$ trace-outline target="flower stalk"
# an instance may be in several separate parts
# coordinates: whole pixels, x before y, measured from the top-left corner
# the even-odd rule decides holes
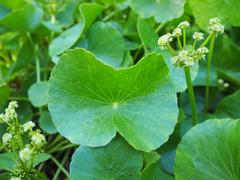
[[[184,69],[186,81],[187,83],[188,93],[191,107],[192,113],[192,124],[193,126],[197,124],[197,113],[196,106],[195,95],[193,89],[192,81],[191,76],[190,69],[189,67],[185,67]]]

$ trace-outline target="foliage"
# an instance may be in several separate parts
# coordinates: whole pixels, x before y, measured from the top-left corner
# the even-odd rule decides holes
[[[0,179],[54,179],[87,179],[91,180],[112,179],[156,180],[160,179],[173,180],[197,179],[201,180],[216,179],[240,179],[240,154],[239,136],[240,100],[240,71],[239,67],[240,41],[240,4],[239,0],[120,0],[18,0],[12,1],[0,0],[0,151]]]

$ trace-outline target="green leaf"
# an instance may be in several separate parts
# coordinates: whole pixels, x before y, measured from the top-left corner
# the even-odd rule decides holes
[[[28,4],[23,7],[23,8],[15,10],[5,16],[1,19],[0,20],[0,25],[4,25],[3,26],[11,29],[14,30],[22,32],[31,32],[35,30],[41,23],[43,14],[43,10],[35,5],[31,4]]]
[[[215,115],[219,116],[217,117],[231,118],[235,119],[240,118],[240,107],[239,109],[240,101],[240,90],[238,90],[238,91],[231,95],[225,97],[218,105],[216,109]]]
[[[157,44],[158,36],[154,29],[153,28],[147,21],[140,18],[139,18],[137,23],[137,27],[139,35],[144,47],[145,51],[145,53],[152,52],[159,52],[164,58],[169,68],[172,79],[173,82],[175,86],[176,92],[182,92],[186,90],[187,86],[185,78],[185,76],[183,68],[175,67],[173,66],[171,62],[171,58],[172,56],[166,51],[161,51]],[[198,64],[196,64],[191,70],[192,81],[193,80],[194,80],[197,75],[198,71]]]
[[[86,179],[90,180],[103,179],[108,179],[135,180],[139,179],[138,176],[143,164],[143,160],[141,152],[136,151],[130,146],[122,139],[122,138],[118,137],[113,140],[106,146],[97,148],[92,148],[81,146],[77,149],[73,155],[72,160],[70,166],[70,171],[71,179],[73,180]]]
[[[17,158],[17,156],[18,158],[17,153],[13,152],[9,152],[7,153],[1,153],[0,156],[0,169],[3,169],[9,171],[13,171],[16,166]]]
[[[203,29],[207,30],[208,24],[208,20],[211,18],[217,17],[221,19],[225,25],[226,24],[227,24],[235,26],[240,26],[240,20],[239,22],[240,16],[240,10],[239,12],[240,5],[240,1],[238,0],[230,0],[232,1],[224,0],[200,0],[202,1],[196,0],[189,0],[189,4],[196,21],[197,24]]]
[[[111,25],[100,22],[96,22],[91,28],[88,35],[87,34],[88,42],[88,49],[93,52],[96,57],[100,60],[107,64],[109,64],[113,66],[114,67],[121,67],[125,50],[125,46],[123,38],[119,31],[117,30],[113,27]]]
[[[33,162],[34,166],[36,166],[43,162],[48,160],[49,158],[50,160],[51,155],[46,153],[41,153],[37,156],[36,157],[34,160],[34,164]]]
[[[221,39],[220,43],[216,44],[218,45],[216,49],[213,57],[213,61],[216,66],[218,72],[221,76],[222,77],[235,84],[240,85],[240,71],[239,60],[240,48],[233,43],[227,36],[223,36]]]
[[[41,107],[42,106],[47,105],[48,101],[48,82],[46,81],[41,81],[43,82],[39,82],[34,84],[30,87],[28,91],[28,95],[29,99],[33,105],[33,106],[37,107]]]
[[[0,96],[1,94],[0,103],[0,112],[4,110],[5,108],[5,106],[8,100],[8,98],[10,94],[10,89],[6,86],[2,86],[4,87],[0,87]]]
[[[58,55],[62,53],[66,50],[72,47],[77,41],[80,38],[84,31],[85,31],[89,28],[92,23],[101,12],[103,8],[103,7],[95,3],[84,3],[79,6],[80,15],[81,19],[80,23],[77,24],[66,30],[57,37],[52,41],[49,47],[49,52],[50,56],[54,56]]]
[[[40,126],[42,130],[49,134],[53,134],[57,132],[57,131],[52,121],[50,113],[47,111],[43,112],[42,112],[40,116],[39,123]]]
[[[184,5],[186,1],[187,0],[168,1],[170,0],[132,0],[131,6],[135,12],[136,11],[141,17],[145,18],[154,17],[155,21],[158,22],[166,22],[181,16],[183,13]]]
[[[150,151],[157,148],[162,144],[167,141],[168,137],[172,132],[177,121],[178,110],[175,91],[171,82],[167,66],[161,56],[156,54],[150,54],[145,57],[136,65],[132,67],[124,69],[115,69],[98,61],[92,53],[83,49],[70,50],[60,58],[61,59],[53,71],[50,80],[50,88],[49,93],[50,97],[49,109],[55,125],[60,133],[74,143],[92,147],[105,145],[114,137],[117,131],[135,148],[144,151]]]
[[[14,65],[14,72],[15,72],[22,69],[23,68],[29,67],[34,61],[35,57],[34,51],[34,47],[32,45],[30,40],[28,38],[28,41],[27,39],[21,48],[21,50],[20,50],[18,55],[17,60]]]
[[[144,169],[142,172],[141,180],[174,180],[174,178],[166,173],[161,169],[161,165],[159,160],[155,162],[150,164],[150,165],[145,168]]]
[[[175,171],[175,175],[177,180],[190,180],[197,178],[198,180],[217,179],[215,180],[224,179],[240,179],[240,140],[240,120],[224,119],[212,119],[205,122],[194,127],[184,136],[182,141],[178,147],[176,160]]]
[[[0,4],[7,8],[12,9],[17,9],[22,7],[26,4],[26,0],[22,0],[12,1],[0,0]]]

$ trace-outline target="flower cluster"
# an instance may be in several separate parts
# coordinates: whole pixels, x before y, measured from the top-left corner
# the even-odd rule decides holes
[[[211,33],[214,33],[212,32],[217,33],[224,33],[224,27],[221,23],[221,20],[218,18],[211,18],[209,21],[209,27],[208,27]]]
[[[31,169],[29,170],[33,169],[33,163],[34,159],[42,150],[46,142],[45,136],[43,135],[39,129],[32,129],[35,127],[35,123],[31,121],[25,123],[25,124],[21,125],[18,120],[17,116],[16,109],[18,106],[17,102],[13,101],[11,102],[10,102],[4,113],[3,112],[0,116],[0,124],[4,122],[7,126],[7,131],[2,137],[2,143],[0,143],[0,150],[2,149],[6,151],[7,152],[18,152],[19,158],[19,163],[18,165],[12,173],[13,176],[10,178],[13,180],[24,178],[26,174],[25,174],[24,170],[27,166]],[[23,135],[29,139],[27,144],[25,144],[23,139]]]
[[[0,114],[0,123],[7,123],[11,121],[12,120],[17,118],[17,114],[15,110],[16,107],[17,109],[18,105],[16,101],[11,101],[8,106],[6,110],[5,111],[5,115],[4,113]]]
[[[208,49],[205,47],[201,47],[203,48],[198,48],[198,49],[193,51],[189,50],[183,50],[179,51],[179,53],[171,58],[172,64],[176,67],[192,67],[198,60],[203,59],[204,59],[206,54],[208,53]]]
[[[193,39],[197,41],[200,41],[204,39],[204,34],[200,32],[195,32],[193,35]]]
[[[28,135],[30,138],[30,143],[25,145],[25,147],[19,151],[19,156],[22,161],[25,162],[32,159],[41,151],[43,146],[46,142],[45,136],[43,135],[39,129],[33,130],[33,127],[35,127],[35,123],[34,123],[31,121],[28,122],[22,125],[23,131],[26,133],[28,133]]]
[[[161,49],[166,49],[167,45],[173,40],[173,35],[169,33],[166,34],[162,36],[158,39],[158,45],[159,45]]]
[[[191,67],[198,61],[205,58],[209,51],[206,47],[204,47],[209,41],[212,38],[216,38],[211,34],[214,33],[223,33],[224,31],[224,27],[221,23],[221,21],[217,18],[213,18],[209,20],[209,28],[211,32],[211,33],[208,37],[200,46],[196,48],[198,42],[204,40],[204,34],[201,32],[194,32],[192,36],[194,43],[191,45],[187,45],[186,42],[186,30],[190,25],[190,23],[186,21],[182,22],[174,29],[172,33],[168,33],[164,35],[161,36],[158,40],[158,44],[161,50],[162,49],[167,49],[171,52],[173,56],[171,59],[173,65],[177,67]],[[178,46],[181,50],[177,51],[171,46],[170,42],[172,42],[174,38],[177,38]],[[182,42],[180,36],[184,36],[182,38]]]

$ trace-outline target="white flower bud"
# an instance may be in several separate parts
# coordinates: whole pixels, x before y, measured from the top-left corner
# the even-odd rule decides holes
[[[40,133],[38,132],[40,131],[35,131],[32,136],[31,139],[32,143],[37,145],[41,145],[45,143],[46,141],[45,137],[43,137],[45,136]]]
[[[229,87],[229,83],[225,82],[227,83],[224,83],[223,86],[224,88],[228,88]]]
[[[12,139],[13,138],[12,133],[6,133],[2,136],[2,140],[3,144],[8,144]]]
[[[223,33],[224,33],[224,27],[221,23],[221,20],[218,18],[213,18],[209,19],[209,27],[208,27],[210,31],[210,32]]]
[[[194,59],[190,56],[188,51],[184,50],[183,50],[179,52],[178,55],[171,58],[172,64],[176,67],[192,67],[194,64]]]
[[[204,34],[200,32],[195,32],[193,35],[193,39],[197,41],[203,40],[204,38]]]
[[[19,154],[19,158],[23,161],[27,161],[31,159],[33,151],[30,149],[28,145],[26,145],[24,149],[20,150]]]
[[[182,35],[182,29],[181,29],[177,27],[178,28],[175,28],[172,34],[173,36],[178,37]]]
[[[218,79],[218,83],[221,84],[225,83],[224,82],[224,80],[222,79]]]
[[[173,40],[173,38],[172,34],[168,33],[162,36],[158,39],[158,44],[160,47],[160,49],[166,49],[167,44]]]
[[[178,28],[185,29],[189,27],[190,26],[189,22],[185,21],[181,22],[178,26]]]
[[[28,122],[24,124],[23,124],[22,128],[23,127],[24,132],[26,132],[30,130],[34,127],[35,127],[35,123],[34,123],[31,121]]]
[[[15,101],[11,101],[8,106],[10,108],[14,109],[18,107],[18,103]]]

